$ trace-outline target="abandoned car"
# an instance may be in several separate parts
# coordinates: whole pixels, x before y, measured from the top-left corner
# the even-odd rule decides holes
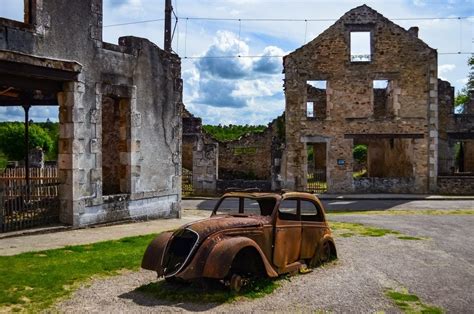
[[[281,274],[293,272],[311,267],[337,257],[335,244],[329,227],[326,221],[324,209],[320,201],[313,194],[296,192],[279,193],[265,193],[232,192],[222,195],[209,218],[184,225],[175,231],[161,233],[149,244],[142,261],[142,268],[156,271],[159,277],[163,276],[168,280],[190,281],[216,279],[221,281],[237,292],[250,278],[261,276],[276,277]]]

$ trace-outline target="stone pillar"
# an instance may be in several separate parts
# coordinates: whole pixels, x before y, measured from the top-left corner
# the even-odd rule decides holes
[[[429,84],[430,88],[429,93],[429,103],[428,140],[427,138],[428,146],[428,169],[427,173],[428,179],[428,185],[425,192],[431,192],[433,193],[437,191],[438,162],[438,123],[439,125],[438,116],[438,84],[437,61],[436,57],[434,62],[430,65],[429,76]],[[415,173],[415,177],[421,174]]]
[[[344,139],[342,134],[331,139],[329,143],[327,158],[327,177],[328,193],[349,193],[353,192],[353,155],[352,151],[353,143],[353,139]]]
[[[39,147],[37,147],[32,149],[31,149],[28,155],[29,160],[29,164],[31,168],[43,168],[44,166],[44,154],[43,150]]]
[[[216,194],[216,185],[218,177],[218,143],[205,143],[200,136],[193,148],[193,188],[196,194]]]
[[[79,224],[79,214],[83,212],[85,207],[84,202],[80,200],[83,195],[83,190],[86,178],[84,169],[80,167],[81,159],[85,156],[84,123],[84,116],[83,100],[85,88],[84,83],[80,82],[69,82],[64,84],[63,88],[63,92],[58,93],[59,113],[59,119],[60,123],[59,132],[58,159],[59,177],[61,184],[59,189],[60,209],[60,222],[76,226]]]

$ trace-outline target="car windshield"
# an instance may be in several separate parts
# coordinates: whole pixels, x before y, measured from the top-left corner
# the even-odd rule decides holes
[[[225,197],[219,205],[214,211],[214,214],[220,214],[243,215],[255,215],[270,216],[272,213],[276,203],[276,198],[259,198],[237,197]]]

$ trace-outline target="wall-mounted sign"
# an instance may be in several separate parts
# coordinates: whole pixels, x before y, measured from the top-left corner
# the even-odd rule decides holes
[[[337,164],[340,166],[344,166],[345,164],[345,159],[337,159]]]

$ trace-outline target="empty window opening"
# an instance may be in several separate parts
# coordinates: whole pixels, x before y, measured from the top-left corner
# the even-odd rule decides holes
[[[324,119],[326,118],[327,102],[327,81],[323,80],[311,80],[307,82],[307,95],[306,116],[309,118]]]
[[[28,24],[33,24],[34,9],[36,0],[23,0],[23,6],[20,5],[19,1],[2,1],[2,9],[0,15],[0,17],[8,19],[22,22]]]
[[[391,81],[387,80],[373,80],[373,100],[374,116],[379,118],[382,117],[386,117],[390,111],[393,106],[392,105],[393,100],[392,93],[392,85]]]
[[[309,118],[313,118],[315,117],[314,112],[314,103],[312,102],[307,102],[306,112],[306,116]]]
[[[103,195],[109,195],[120,194],[129,192],[129,188],[127,184],[127,178],[130,174],[127,170],[127,141],[130,132],[129,119],[129,102],[125,99],[117,99],[109,97],[104,97],[102,104],[102,163]]]
[[[371,52],[371,32],[350,32],[350,52],[351,62],[370,62],[372,58],[371,57],[372,53]]]

